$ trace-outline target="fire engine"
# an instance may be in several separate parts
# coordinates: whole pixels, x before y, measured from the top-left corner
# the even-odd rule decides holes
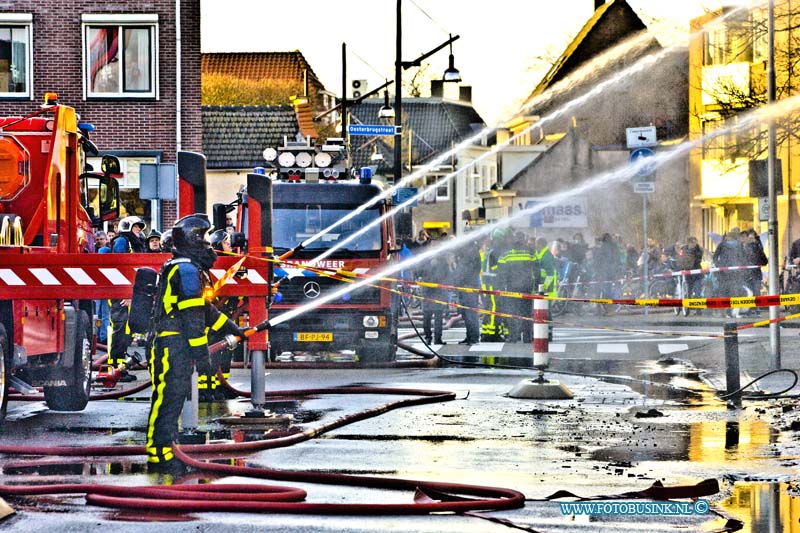
[[[318,352],[354,350],[361,362],[389,362],[395,359],[398,321],[398,301],[385,282],[347,292],[336,300],[314,307],[314,301],[347,285],[347,281],[323,274],[340,270],[369,275],[377,272],[392,258],[395,242],[394,226],[390,216],[350,242],[344,243],[347,238],[385,214],[390,208],[390,200],[383,198],[381,186],[367,178],[356,178],[343,167],[345,146],[342,139],[328,139],[327,143],[314,147],[307,143],[286,143],[277,150],[268,148],[264,154],[266,161],[277,161],[278,179],[272,184],[272,244],[275,256],[288,256],[275,270],[276,289],[270,309],[270,321],[275,323],[269,331],[270,353],[273,359],[283,352]],[[288,311],[309,304],[309,311],[282,323],[279,316]],[[338,248],[325,259],[313,264],[313,268],[303,268],[306,264],[334,247]],[[369,202],[370,207],[353,216],[354,210]],[[313,238],[328,227],[333,227],[318,238]],[[246,217],[246,209],[238,215]],[[305,247],[299,245],[311,240]]]
[[[119,171],[119,161],[109,155],[103,158],[102,173],[85,172],[85,153],[98,153],[86,134],[89,128],[80,124],[74,109],[56,104],[56,96],[49,92],[41,109],[25,117],[0,118],[0,267],[0,364],[1,395],[0,422],[4,418],[7,406],[9,382],[23,390],[29,390],[28,384],[42,385],[46,404],[53,410],[74,411],[84,409],[90,394],[93,327],[92,301],[89,294],[69,296],[58,295],[61,281],[47,266],[55,267],[67,256],[90,256],[94,252],[93,227],[118,216],[119,194],[117,182],[113,175]],[[80,278],[86,275],[78,262],[68,274]]]
[[[102,156],[101,172],[93,172],[86,163],[86,155],[99,153],[88,137],[91,127],[80,123],[74,108],[58,104],[55,93],[47,93],[43,107],[27,116],[0,118],[0,396],[0,426],[6,414],[10,387],[31,394],[40,385],[48,408],[59,411],[78,411],[84,409],[90,397],[94,346],[93,301],[102,298],[131,298],[136,269],[145,265],[158,270],[169,255],[163,254],[94,254],[93,229],[119,216],[119,161],[112,156]],[[205,210],[205,156],[190,152],[178,152],[179,216]],[[269,293],[269,276],[262,262],[248,258],[241,266],[250,270],[248,279],[233,281],[219,288],[218,296],[234,295],[249,298],[248,312],[254,323],[266,320],[266,298]],[[236,263],[237,258],[220,258],[211,274],[214,282],[226,277],[226,270]],[[260,229],[259,217],[267,203],[254,184],[251,211]],[[249,349],[266,351],[266,333],[248,338]],[[250,236],[253,243],[259,243],[259,236]]]

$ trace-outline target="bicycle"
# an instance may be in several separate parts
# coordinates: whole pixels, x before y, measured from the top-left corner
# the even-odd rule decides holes
[[[674,297],[675,293],[675,284],[670,280],[660,277],[652,277],[659,272],[652,272],[648,280],[648,290],[645,292],[644,279],[640,277],[636,278],[632,278],[628,276],[622,285],[622,299],[645,299],[646,297],[650,299],[670,299]]]
[[[675,285],[675,289],[673,297],[681,300],[686,298],[686,291],[688,287],[685,273],[680,275],[676,276]],[[682,307],[674,307],[673,311],[676,316],[681,315],[685,317],[689,315],[690,308],[681,306]]]
[[[557,296],[561,298],[586,298],[588,293],[585,280],[589,276],[582,264],[566,261],[557,289]],[[551,312],[552,316],[558,316],[570,312],[581,314],[583,307],[581,302],[575,302],[567,300],[555,300],[551,302]]]
[[[788,265],[784,264],[780,276],[780,285],[782,289],[782,294],[800,294],[800,268],[798,268],[794,265]],[[794,314],[800,312],[800,305],[786,305],[784,311],[788,314]]]

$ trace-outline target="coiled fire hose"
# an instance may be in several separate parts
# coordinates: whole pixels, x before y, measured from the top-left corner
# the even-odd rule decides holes
[[[267,485],[219,485],[215,484],[125,487],[97,484],[60,484],[46,485],[0,484],[0,496],[15,496],[57,494],[85,494],[88,504],[116,508],[181,512],[265,512],[365,515],[402,515],[447,512],[461,513],[477,510],[502,510],[522,507],[525,503],[525,495],[512,489],[440,482],[429,482],[417,480],[258,468],[201,461],[189,454],[210,455],[255,452],[299,443],[352,423],[374,417],[398,408],[454,400],[456,395],[452,392],[401,388],[338,387],[267,392],[267,397],[273,398],[333,394],[369,394],[415,396],[398,400],[332,420],[318,427],[291,434],[281,433],[269,440],[249,442],[174,446],[174,453],[179,460],[195,469],[215,474],[277,480],[414,491],[413,503],[303,503],[307,492],[296,488]],[[145,446],[44,447],[0,445],[0,455],[35,455],[81,457],[145,455]]]

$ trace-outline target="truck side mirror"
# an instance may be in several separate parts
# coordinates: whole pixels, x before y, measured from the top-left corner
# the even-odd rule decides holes
[[[117,179],[109,177],[102,177],[100,181],[99,196],[100,194],[100,221],[106,221],[113,220],[119,217],[119,187]]]
[[[212,207],[212,224],[215,229],[225,229],[227,224],[226,225],[227,205],[219,203],[215,203]]]
[[[117,157],[110,155],[103,155],[101,162],[101,170],[105,176],[116,175],[121,174],[121,168],[119,160]]]

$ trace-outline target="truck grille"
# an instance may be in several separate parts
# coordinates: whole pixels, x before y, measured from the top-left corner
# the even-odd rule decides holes
[[[282,280],[278,289],[282,296],[281,304],[305,304],[337,290],[350,284],[340,281],[320,276],[321,277],[298,277]],[[336,300],[328,302],[328,304],[347,304],[352,305],[375,304],[380,303],[380,289],[373,287],[364,287],[355,290]]]

